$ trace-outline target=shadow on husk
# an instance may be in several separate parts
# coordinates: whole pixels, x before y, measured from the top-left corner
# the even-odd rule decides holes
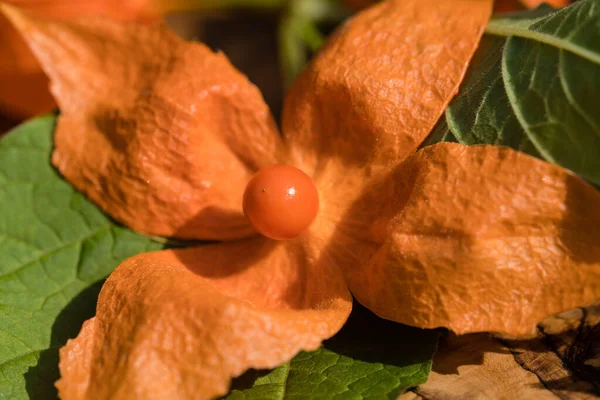
[[[436,348],[442,330],[429,330],[411,327],[380,318],[355,301],[352,313],[346,324],[338,334],[323,343],[323,348],[337,354],[342,357],[347,357],[355,361],[360,361],[368,363],[389,365],[400,368],[423,363],[428,363]],[[233,380],[231,390],[236,391],[242,391],[252,388],[257,380],[270,373],[270,371],[258,370],[250,370]],[[292,360],[292,370],[294,361]]]
[[[54,384],[61,376],[58,368],[59,354],[59,349],[66,344],[67,340],[75,338],[78,334],[84,321],[94,316],[98,295],[105,280],[101,280],[89,286],[69,302],[58,315],[52,327],[51,342],[49,348],[40,353],[37,365],[31,368],[25,373],[26,389],[30,399],[35,400],[41,400],[58,399],[58,394]]]

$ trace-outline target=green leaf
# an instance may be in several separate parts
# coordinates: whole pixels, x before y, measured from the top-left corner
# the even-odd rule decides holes
[[[324,343],[323,348],[313,352],[302,352],[290,362],[270,372],[258,371],[251,371],[234,381],[232,392],[225,398],[230,400],[291,399],[393,399],[410,388],[425,382],[431,367],[431,359],[436,349],[439,331],[426,330],[409,327],[379,318],[355,302],[355,308],[348,322],[339,334]]]
[[[456,140],[465,144],[485,143],[508,146],[567,168],[596,184],[600,184],[600,115],[597,111],[596,102],[600,95],[600,0],[582,0],[566,8],[556,10],[546,7],[530,12],[492,19],[486,29],[487,33],[493,35],[485,37],[475,56],[459,94],[451,103],[426,144],[444,140]]]
[[[310,21],[298,17],[292,14],[288,14],[281,19],[279,27],[279,46],[280,60],[284,84],[287,89],[295,78],[300,73],[307,63],[309,56],[307,46],[303,39],[302,32],[306,23],[310,24]]]
[[[84,320],[94,315],[97,296],[104,278],[124,259],[145,251],[160,249],[163,245],[118,226],[62,179],[50,165],[50,158],[55,116],[45,116],[22,125],[0,140],[0,398],[15,399],[56,399],[56,391],[52,385],[58,377],[58,349],[70,338],[76,336]]]

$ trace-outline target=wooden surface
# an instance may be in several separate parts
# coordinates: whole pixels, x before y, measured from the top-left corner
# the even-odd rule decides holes
[[[442,342],[434,360],[433,370],[427,382],[413,391],[400,396],[401,400],[429,399],[434,400],[475,399],[568,399],[579,400],[600,398],[600,303],[584,310],[578,309],[546,320],[539,325],[536,333],[528,340],[517,340],[484,334],[449,336]]]

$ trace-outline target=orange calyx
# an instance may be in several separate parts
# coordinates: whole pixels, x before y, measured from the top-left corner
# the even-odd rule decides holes
[[[259,170],[250,180],[246,187],[243,198],[243,207],[244,213],[256,231],[267,237],[277,240],[290,239],[299,235],[309,227],[317,215],[319,204],[319,197],[318,192],[311,178],[299,169],[283,164],[276,164]]]

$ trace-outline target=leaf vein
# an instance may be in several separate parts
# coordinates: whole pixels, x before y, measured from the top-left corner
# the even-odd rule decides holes
[[[4,274],[0,275],[0,278],[8,277],[21,271],[35,263],[38,262],[47,257],[55,254],[75,244],[82,243],[87,240],[91,239],[91,238],[112,228],[110,224],[108,224],[94,232],[82,238],[65,243],[50,250],[38,255],[33,259],[29,260],[25,263],[16,269]]]
[[[498,36],[513,37],[519,37],[540,42],[554,47],[568,51],[596,64],[600,64],[600,55],[594,52],[560,38],[557,38],[552,35],[527,29],[514,27],[507,27],[492,19],[485,29],[486,34]]]
[[[561,86],[569,103],[582,117],[593,129],[596,134],[600,136],[600,128],[597,124],[581,107],[574,97],[571,91],[568,83],[564,75],[564,52],[560,50],[559,57],[559,61],[558,66],[559,72],[558,74]]]

